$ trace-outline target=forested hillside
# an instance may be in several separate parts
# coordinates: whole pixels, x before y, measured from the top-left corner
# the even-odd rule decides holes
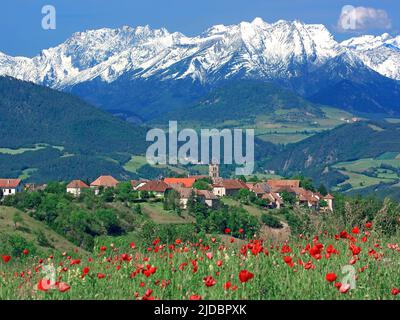
[[[71,95],[7,77],[0,77],[0,176],[18,176],[24,173],[30,175],[34,181],[44,181],[48,179],[64,180],[78,177],[87,178],[93,178],[102,173],[113,174],[120,177],[129,175],[121,166],[128,161],[133,154],[143,154],[146,148],[145,137],[145,129],[128,123],[96,108]]]

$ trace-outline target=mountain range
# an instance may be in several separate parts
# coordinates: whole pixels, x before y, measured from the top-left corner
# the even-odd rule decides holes
[[[400,36],[394,37],[387,34],[378,37],[364,36],[353,38],[339,43],[324,25],[282,20],[269,24],[258,17],[251,22],[242,22],[236,25],[216,25],[196,36],[190,37],[178,32],[171,33],[165,29],[152,29],[148,26],[132,27],[125,26],[117,29],[101,29],[75,33],[70,39],[55,47],[44,50],[33,58],[13,57],[0,53],[0,74],[62,90],[69,91],[106,110],[123,114],[134,121],[145,121],[153,119],[169,111],[189,105],[204,97],[212,90],[231,80],[259,80],[273,83],[291,90],[316,103],[321,103],[360,113],[379,113],[393,115],[400,114]]]

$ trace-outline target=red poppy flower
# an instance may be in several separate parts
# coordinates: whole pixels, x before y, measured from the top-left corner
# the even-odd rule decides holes
[[[340,288],[339,287],[339,292],[344,294],[348,292],[350,289],[350,284],[342,284]]]
[[[145,270],[143,270],[143,274],[147,277],[149,277],[156,272],[157,268],[156,267],[152,267],[149,265],[147,265]]]
[[[342,285],[342,283],[341,282],[337,282],[333,285],[339,290]]]
[[[101,273],[98,273],[97,276],[98,279],[104,279],[105,278],[105,274]]]
[[[232,231],[231,230],[230,228],[225,228],[224,232],[226,233],[224,234],[228,234]]]
[[[358,227],[354,227],[352,231],[353,234],[359,234],[360,232],[359,228]]]
[[[133,242],[130,243],[130,248],[133,249],[135,249],[135,243]]]
[[[189,298],[189,300],[202,300],[202,297],[199,295],[191,295]]]
[[[229,289],[232,285],[230,281],[227,281],[224,285],[224,289],[226,290],[230,290]]]
[[[221,267],[223,263],[222,260],[218,260],[217,262],[217,266],[220,267]]]
[[[29,254],[29,250],[25,249],[24,248],[23,253],[24,255],[28,255]]]
[[[204,277],[203,280],[204,284],[208,287],[211,287],[215,285],[216,284],[216,280],[211,276],[206,276],[208,277]]]
[[[129,261],[127,262],[131,261],[132,257],[129,255],[125,253],[121,255],[121,259],[124,261]]]
[[[254,277],[254,274],[250,272],[247,270],[241,270],[239,273],[239,278],[240,282],[244,283],[250,280]]]
[[[293,262],[291,257],[289,256],[284,256],[284,258],[283,259],[286,264],[291,268],[294,266],[294,262]]]
[[[292,251],[290,246],[286,245],[283,245],[281,249],[281,253],[290,253]]]
[[[363,243],[367,242],[368,238],[366,237],[362,237],[361,240]]]
[[[74,259],[76,260],[72,260],[70,264],[71,266],[74,265],[78,265],[82,262],[81,261],[80,259]]]
[[[101,251],[103,252],[107,250],[107,247],[105,246],[101,246],[100,248],[100,252]]]
[[[358,255],[361,251],[361,247],[358,247],[353,244],[350,245],[350,250],[352,251],[353,255]]]
[[[333,282],[337,279],[337,275],[334,273],[327,273],[325,278],[327,278],[325,279],[329,282]]]
[[[289,256],[284,256],[283,259],[286,264],[288,264],[292,263],[292,258]]]
[[[344,230],[340,232],[340,238],[347,238],[348,236],[347,232]]]
[[[241,234],[245,231],[243,230],[245,229],[241,228],[237,231]]]
[[[50,280],[44,279],[43,279],[39,281],[37,285],[37,289],[41,291],[46,292],[51,288],[51,284]]]
[[[368,229],[372,228],[372,223],[371,222],[367,222],[365,225],[365,228],[369,228]]]
[[[11,256],[7,255],[2,255],[2,259],[4,263],[7,263],[11,260]]]
[[[58,289],[61,293],[68,292],[66,291],[70,290],[70,286],[66,283],[64,282],[60,282],[58,285]]]
[[[207,252],[206,255],[208,259],[212,259],[213,257],[213,253],[211,252]]]
[[[83,277],[87,275],[88,274],[90,270],[89,267],[84,267],[82,271],[82,275]]]
[[[400,289],[396,288],[394,288],[391,290],[391,294],[394,295],[398,295],[400,293]]]

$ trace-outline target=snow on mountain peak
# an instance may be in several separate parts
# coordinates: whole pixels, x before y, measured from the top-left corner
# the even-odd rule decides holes
[[[125,73],[132,73],[133,77],[149,78],[156,75],[162,79],[180,79],[188,77],[204,82],[233,77],[239,74],[245,77],[288,78],[298,75],[305,70],[312,70],[347,52],[354,52],[358,59],[377,72],[396,79],[400,79],[400,37],[395,38],[386,33],[379,37],[367,36],[350,39],[339,44],[325,26],[320,24],[306,24],[298,20],[292,21],[280,20],[274,23],[269,23],[258,17],[250,22],[242,22],[236,25],[215,25],[196,37],[188,37],[178,32],[171,33],[164,28],[154,29],[147,25],[135,27],[125,26],[115,29],[105,28],[74,33],[68,40],[58,46],[44,50],[35,58],[10,57],[0,53],[0,75],[6,75],[58,88],[71,86],[97,78],[110,83]],[[355,57],[350,54],[348,59],[355,61]]]
[[[400,80],[400,36],[393,37],[387,33],[385,33],[379,36],[366,35],[349,39],[341,43],[341,45],[353,51],[367,66],[383,75],[393,79]]]

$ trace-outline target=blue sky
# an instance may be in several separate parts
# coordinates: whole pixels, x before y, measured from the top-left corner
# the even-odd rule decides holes
[[[308,23],[324,23],[339,41],[355,34],[341,31],[337,27],[343,6],[348,5],[367,8],[382,9],[385,23],[367,21],[357,33],[368,33],[379,34],[385,32],[393,34],[400,34],[400,0],[394,0],[292,0],[111,0],[2,0],[0,6],[0,51],[12,55],[18,55],[31,56],[35,55],[42,49],[54,46],[64,41],[74,32],[105,27],[119,27],[123,25],[135,26],[148,24],[154,28],[165,27],[171,31],[180,31],[187,35],[198,34],[213,24],[233,24],[243,21],[250,21],[259,16],[269,23],[281,19],[291,20],[298,19]],[[57,11],[57,30],[43,30],[41,26],[42,15],[41,10],[43,6],[48,4],[54,5]]]

